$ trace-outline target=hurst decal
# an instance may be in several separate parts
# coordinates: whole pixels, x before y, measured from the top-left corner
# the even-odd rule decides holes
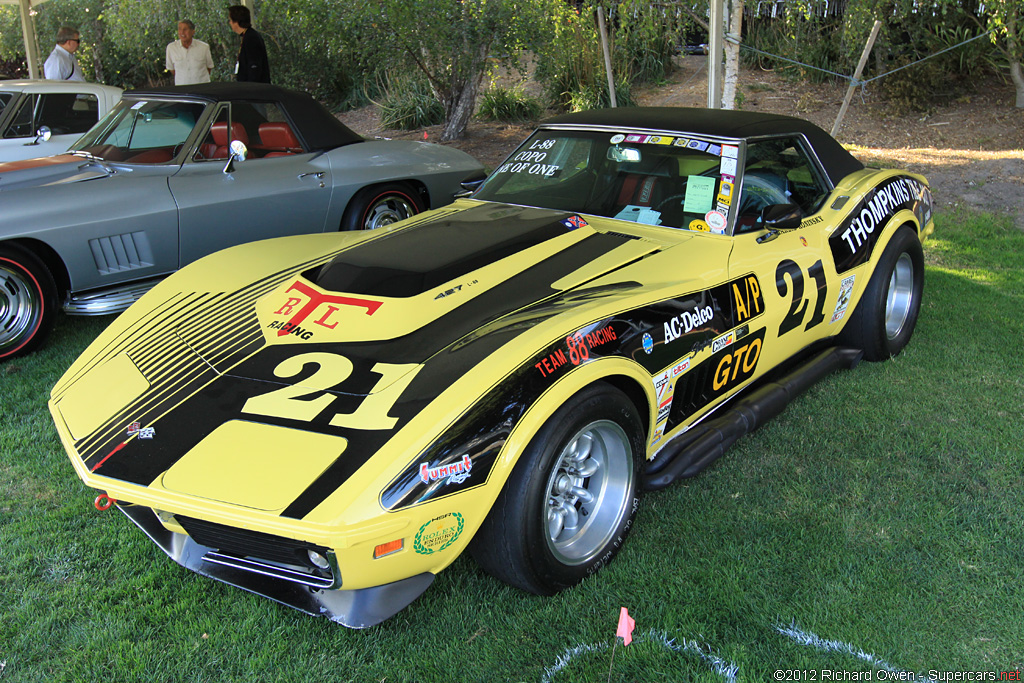
[[[829,244],[836,264],[837,272],[841,273],[868,261],[881,232],[893,216],[900,211],[906,209],[913,211],[922,228],[931,219],[932,207],[931,193],[924,184],[909,176],[900,176],[887,181],[870,191],[829,238]]]

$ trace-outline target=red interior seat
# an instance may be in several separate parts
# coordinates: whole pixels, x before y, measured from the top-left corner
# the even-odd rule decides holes
[[[301,145],[287,122],[268,122],[259,125],[259,134],[261,142],[260,147],[269,151],[264,157],[283,156],[298,153],[302,151]]]
[[[229,147],[231,141],[239,140],[248,146],[249,140],[246,132],[242,124],[236,121],[232,125],[232,134],[229,140],[227,133],[227,126],[226,122],[215,122],[211,128],[211,133],[216,149],[212,158],[227,158],[230,152]]]

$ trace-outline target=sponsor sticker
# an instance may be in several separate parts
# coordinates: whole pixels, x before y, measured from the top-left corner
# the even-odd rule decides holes
[[[643,348],[647,354],[651,354],[654,346],[652,336],[648,333],[644,333],[642,340]]]
[[[855,279],[855,275],[851,275],[841,281],[836,307],[831,319],[830,324],[837,322],[843,318],[848,307]]]
[[[425,463],[421,463],[420,468],[420,477],[422,482],[426,484],[446,478],[446,484],[457,484],[462,483],[469,478],[472,467],[472,461],[469,455],[463,455],[463,460],[437,467],[430,467]]]
[[[420,527],[414,539],[414,549],[417,554],[428,555],[443,551],[452,545],[460,536],[464,528],[464,519],[462,513],[452,512],[434,518]]]
[[[139,439],[153,439],[155,436],[155,427],[141,427],[141,423],[137,421],[130,424],[127,430],[128,437],[137,435]]]
[[[689,224],[688,229],[703,232],[710,232],[710,228],[707,223],[699,219],[695,219]]]
[[[724,156],[721,158],[720,171],[721,175],[728,175],[735,176],[737,169],[737,159]]]
[[[626,137],[624,134],[616,134],[611,137],[610,142],[612,144],[618,144],[624,141]]]
[[[729,332],[717,338],[712,341],[712,352],[715,353],[733,344],[735,340],[735,336],[733,332]]]
[[[705,216],[705,220],[712,232],[720,234],[724,233],[726,225],[726,217],[722,212],[715,210],[708,212]]]
[[[723,145],[721,151],[721,156],[734,159],[738,158],[738,147],[731,145]]]
[[[573,215],[560,222],[571,230],[586,227],[589,225],[583,218],[578,215]]]
[[[687,145],[687,148],[696,150],[701,151],[705,151],[708,149],[709,143],[704,141],[698,140],[690,140]]]

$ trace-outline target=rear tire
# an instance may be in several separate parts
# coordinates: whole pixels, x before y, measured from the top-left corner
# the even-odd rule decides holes
[[[924,263],[922,246],[913,228],[901,226],[889,243],[869,281],[863,296],[840,336],[841,343],[864,350],[864,358],[871,361],[885,360],[900,353],[912,336],[919,314],[923,289]]]
[[[29,353],[37,347],[47,335],[53,324],[57,305],[57,290],[51,275],[43,263],[33,253],[14,244],[0,245],[0,361]]]
[[[635,406],[621,391],[599,382],[580,391],[553,414],[529,444],[469,548],[476,561],[492,575],[509,584],[536,594],[549,595],[574,585],[606,565],[620,549],[634,521],[639,504],[640,470],[644,454],[643,429]]]
[[[424,207],[417,191],[403,183],[391,183],[377,186],[364,188],[355,194],[348,206],[342,221],[341,230],[373,230],[397,222],[423,211]]]

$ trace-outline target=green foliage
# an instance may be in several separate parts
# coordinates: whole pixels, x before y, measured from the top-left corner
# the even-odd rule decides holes
[[[418,76],[401,76],[387,79],[386,85],[382,87],[382,98],[378,103],[380,122],[384,129],[413,130],[442,123],[444,119],[444,108],[434,95],[425,79]]]
[[[494,86],[483,93],[477,116],[483,120],[509,122],[534,121],[542,117],[543,113],[543,107],[537,99],[525,93],[521,87],[506,88],[499,86]]]
[[[577,111],[609,104],[606,69],[594,9],[598,3],[589,1],[582,4],[579,12],[567,5],[556,8],[549,40],[540,51],[536,76],[543,85],[549,101],[558,109]],[[662,80],[671,68],[677,37],[683,29],[683,21],[678,16],[636,0],[629,0],[614,5],[614,11],[605,21],[614,44],[612,69],[616,80],[617,101],[620,106],[629,106],[631,85]]]

